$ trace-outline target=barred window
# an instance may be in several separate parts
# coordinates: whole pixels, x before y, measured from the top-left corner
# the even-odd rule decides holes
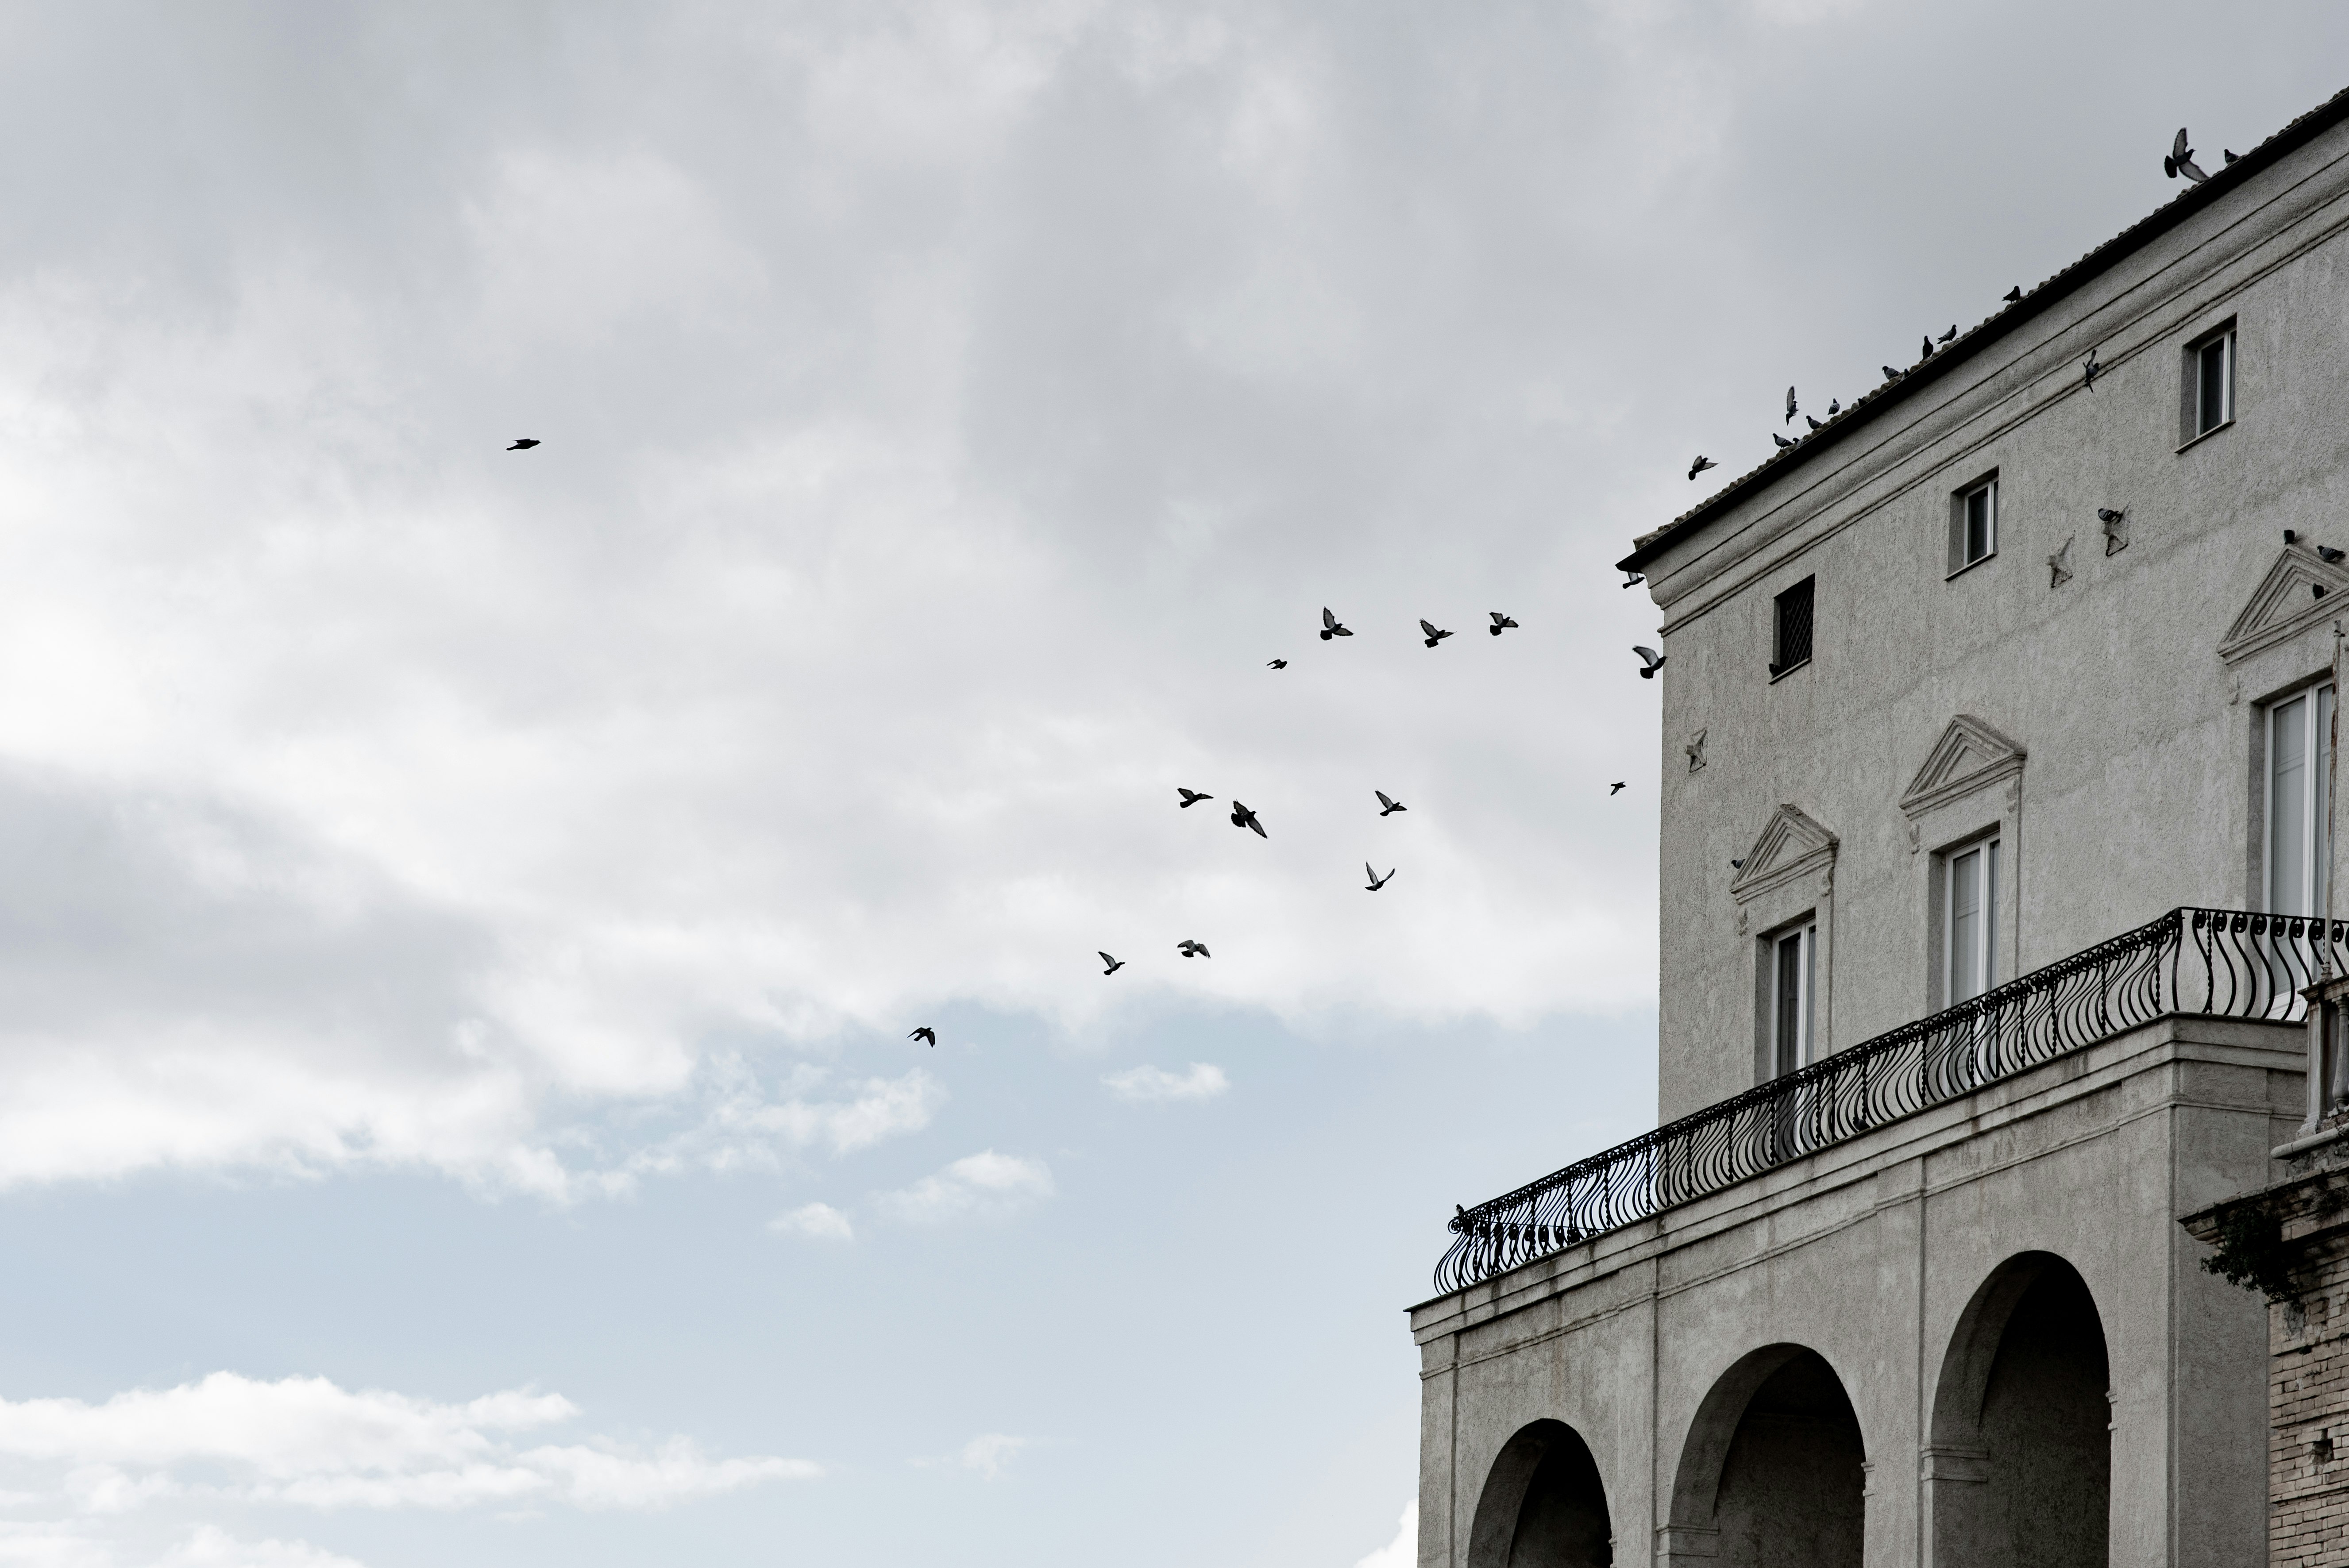
[[[1774,649],[1768,670],[1774,679],[1810,661],[1813,655],[1816,576],[1806,578],[1775,596]]]

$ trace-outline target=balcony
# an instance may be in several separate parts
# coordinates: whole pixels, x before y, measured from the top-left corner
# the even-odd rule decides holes
[[[2169,1014],[2191,1014],[2297,1024],[2306,1016],[2302,988],[2349,970],[2349,923],[2186,907],[1950,1008],[1910,1023],[1455,1214],[1449,1226],[1455,1238],[1434,1270],[1438,1294],[1448,1294],[1640,1222],[1865,1132],[2013,1077]]]

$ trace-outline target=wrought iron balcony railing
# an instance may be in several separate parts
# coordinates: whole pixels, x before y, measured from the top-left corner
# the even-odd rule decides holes
[[[2298,1023],[2306,1013],[2300,991],[2324,973],[2349,973],[2349,923],[2186,907],[1947,1009],[1909,1024],[1571,1165],[1516,1191],[1458,1212],[1449,1225],[1455,1238],[1434,1270],[1437,1291],[1447,1294],[1761,1174],[1782,1163],[1969,1093],[2166,1015],[2186,1013]]]

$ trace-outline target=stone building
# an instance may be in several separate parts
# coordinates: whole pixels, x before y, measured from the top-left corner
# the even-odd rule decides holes
[[[2349,98],[2344,93],[2044,283],[1632,549],[1663,620],[1660,1129],[1459,1213],[1434,1296],[1410,1315],[1423,1358],[1421,1568],[1541,1568],[1640,1561],[1732,1565],[2247,1564],[2267,1559],[2269,1331],[2261,1300],[2209,1274],[2179,1217],[2271,1183],[2279,1149],[2316,1128],[2302,989],[2348,957],[2327,922],[2334,623],[2348,608],[2349,466]]]

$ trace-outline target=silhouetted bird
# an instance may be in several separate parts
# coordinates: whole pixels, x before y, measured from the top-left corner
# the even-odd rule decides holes
[[[1952,341],[1957,335],[1958,329],[1954,323],[1939,339],[1939,343],[1945,345]]]
[[[1493,624],[1488,629],[1491,634],[1496,637],[1506,629],[1518,628],[1519,624],[1502,612],[1489,612]]]
[[[1644,574],[1626,570],[1626,580],[1620,586],[1626,590],[1640,585],[1644,582]]]
[[[922,1039],[932,1048],[936,1045],[936,1037],[934,1029],[928,1026],[921,1026],[911,1032],[907,1037],[913,1039]]]
[[[1418,623],[1424,634],[1424,646],[1431,648],[1436,647],[1442,640],[1453,635],[1453,632],[1439,629],[1423,617]]]
[[[2296,542],[2297,538],[2296,531],[2287,529],[2282,531],[2283,541],[2289,545]]]
[[[1610,796],[1619,792],[1627,787],[1626,782],[1619,781],[1610,785],[1609,791]]]
[[[1808,415],[1804,415],[1806,422],[1811,429],[1815,431],[1823,428],[1821,421]]]
[[[2172,150],[2163,160],[2166,172],[2171,179],[2183,175],[2192,182],[2199,183],[2208,180],[2208,175],[2192,161],[2192,150],[2189,144],[2189,133],[2185,128],[2180,128],[2174,139]]]
[[[1268,667],[1276,670],[1287,668],[1288,661],[1284,658],[1277,658],[1268,662]]]
[[[1187,959],[1192,956],[1213,957],[1206,945],[1193,940],[1186,939],[1178,944],[1177,951]]]
[[[1260,837],[1269,838],[1265,830],[1254,812],[1236,799],[1232,804],[1230,820],[1234,826],[1252,830]]]
[[[1921,352],[1920,358],[1929,358],[1934,351],[1934,345],[1929,333],[1921,338]]]
[[[1902,373],[1899,370],[1888,365],[1881,366],[1884,377],[1888,381],[1898,378]]]
[[[1775,432],[1771,433],[1772,438],[1777,447],[1782,449],[1792,448],[1795,443]]]
[[[2222,154],[2225,163],[2230,164],[2238,160],[2238,155],[2228,150],[2222,148]]]
[[[1118,960],[1105,952],[1099,952],[1099,955],[1102,960],[1106,966],[1103,972],[1105,976],[1113,975],[1117,970],[1124,966],[1123,961]]]
[[[1383,877],[1379,876],[1370,863],[1365,861],[1366,875],[1369,879],[1368,891],[1375,892],[1381,890],[1392,879],[1395,872],[1392,869]]]
[[[1335,636],[1352,636],[1351,632],[1338,622],[1331,611],[1326,607],[1322,611],[1323,627],[1319,633],[1320,639],[1326,641]]]
[[[1836,418],[1841,410],[1838,399],[1832,398],[1827,412],[1830,419]]]
[[[1742,870],[1744,862],[1744,859],[1733,859],[1729,863],[1735,869]]]
[[[1197,792],[1183,787],[1177,787],[1178,793],[1182,798],[1179,804],[1181,809],[1186,809],[1201,800],[1215,799],[1212,795]]]
[[[2338,548],[2321,546],[2316,546],[2316,552],[2326,563],[2337,563],[2344,560],[2345,552]]]
[[[2097,362],[2096,350],[2092,348],[2091,354],[2087,356],[2084,366],[2085,377],[2084,384],[2086,389],[2093,390],[2094,382],[2102,368]]]
[[[2022,297],[2023,292],[2018,284],[2002,296],[2006,303],[2019,303]]]
[[[1717,467],[1715,461],[1702,454],[1698,454],[1688,473],[1688,477],[1692,481],[1702,471]]]
[[[1374,794],[1382,805],[1379,815],[1383,818],[1395,812],[1408,810],[1403,804],[1385,795],[1383,791],[1374,789]]]
[[[1795,387],[1790,385],[1786,392],[1785,422],[1790,423],[1795,415],[1798,412]]]
[[[1644,666],[1639,673],[1642,678],[1652,678],[1656,672],[1665,665],[1667,656],[1660,654],[1655,650],[1642,645],[1634,645],[1633,651],[1644,660]]]
[[[540,439],[524,438],[516,439],[506,450],[512,451],[531,449],[542,444]]]

